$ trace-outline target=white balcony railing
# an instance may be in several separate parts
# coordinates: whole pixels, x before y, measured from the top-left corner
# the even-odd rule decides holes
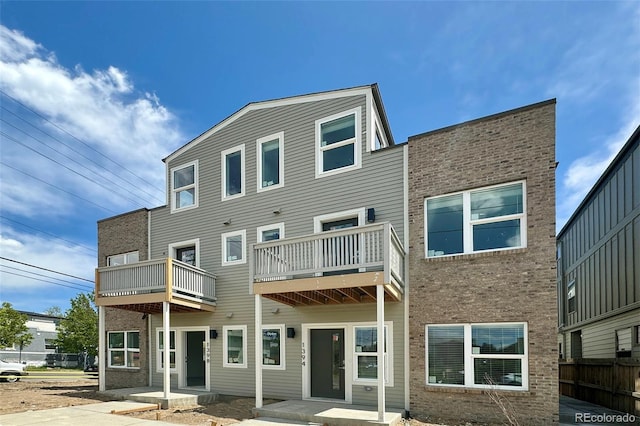
[[[216,300],[215,291],[215,276],[201,269],[174,259],[157,259],[123,265],[97,268],[97,278],[98,282],[97,291],[98,298],[144,295],[166,292],[168,297],[178,296],[204,302],[212,302]]]
[[[396,233],[390,223],[383,223],[319,233],[300,237],[288,238],[255,244],[250,251],[251,276],[254,283],[320,276],[328,274],[384,271],[385,283],[393,283],[402,288],[404,284],[404,250]]]

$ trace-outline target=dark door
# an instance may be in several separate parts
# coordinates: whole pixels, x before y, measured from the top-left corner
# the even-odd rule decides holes
[[[345,356],[344,333],[344,329],[313,329],[309,331],[311,336],[310,349],[311,383],[311,396],[315,397],[337,399],[345,400]]]
[[[204,331],[186,331],[186,386],[205,386],[205,355],[206,351],[204,346],[206,342]]]
[[[358,244],[358,237],[355,235],[332,238],[323,248],[324,254],[324,266],[329,267],[333,265],[345,265],[352,264],[357,262]],[[358,216],[352,218],[322,223],[322,232],[349,228],[358,226]],[[357,273],[358,269],[337,270],[325,272],[324,276]]]

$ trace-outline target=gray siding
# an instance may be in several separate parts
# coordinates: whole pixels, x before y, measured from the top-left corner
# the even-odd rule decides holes
[[[616,353],[615,349],[616,341],[616,331],[621,329],[633,327],[639,325],[638,311],[632,311],[599,321],[590,324],[581,329],[582,341],[582,356],[585,358],[616,358]],[[558,342],[563,342],[563,352],[569,358],[572,351],[570,333],[566,333],[564,340],[560,337]],[[640,345],[634,344],[632,351],[632,357],[636,358],[640,357]],[[632,330],[633,339],[635,335]]]
[[[174,159],[167,166],[167,170],[197,159],[199,163],[199,208],[171,214],[169,207],[151,211],[151,258],[167,257],[168,244],[200,238],[200,266],[216,275],[217,310],[211,314],[176,314],[171,316],[171,325],[207,325],[218,331],[218,338],[211,340],[211,390],[225,394],[253,395],[255,391],[254,337],[254,297],[250,295],[248,263],[234,266],[222,266],[222,233],[246,229],[248,257],[249,245],[257,241],[256,227],[284,222],[286,238],[314,233],[313,217],[358,208],[376,208],[376,222],[390,221],[402,240],[404,235],[403,212],[403,151],[401,147],[372,152],[366,150],[367,109],[365,95],[340,98],[251,111]],[[263,299],[263,321],[264,325],[281,324],[296,328],[295,339],[286,339],[286,371],[263,370],[264,393],[265,397],[300,398],[302,394],[301,341],[301,323],[375,321],[375,304],[293,308]],[[358,107],[362,108],[361,169],[315,179],[315,120]],[[256,139],[284,131],[284,187],[258,193],[256,187]],[[245,197],[221,202],[221,151],[245,143]],[[222,368],[222,328],[226,325],[248,325],[248,369]],[[386,304],[388,321],[394,321],[395,387],[387,390],[389,405],[402,407],[404,403],[403,380],[403,311],[401,303]],[[354,403],[369,401],[371,392],[357,392],[354,385]],[[153,318],[153,328],[161,325],[160,315]],[[154,384],[161,384],[161,374],[155,373],[153,379]],[[270,312],[276,307],[280,308],[278,315]],[[272,213],[281,208],[281,214]],[[223,225],[229,218],[232,223]]]

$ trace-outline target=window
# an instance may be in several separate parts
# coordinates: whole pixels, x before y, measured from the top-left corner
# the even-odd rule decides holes
[[[125,253],[115,255],[107,256],[107,266],[114,266],[127,264],[134,263],[139,261],[139,251],[135,251],[131,252]]]
[[[245,324],[240,326],[223,326],[223,333],[224,337],[223,344],[223,367],[247,368],[247,341],[246,343],[247,327]]]
[[[170,244],[168,247],[168,252],[172,258],[185,263],[189,264],[193,266],[199,267],[200,262],[199,261],[199,239],[194,239]]]
[[[284,370],[285,368],[284,346],[285,340],[283,337],[285,333],[285,325],[275,325],[273,326],[263,326],[262,329],[263,355],[262,366],[266,369],[277,369]]]
[[[361,108],[360,107],[316,121],[316,177],[332,174],[354,169],[360,167],[361,113]]]
[[[56,339],[49,339],[45,338],[45,349],[57,349]]]
[[[230,265],[246,263],[246,250],[245,246],[246,234],[246,230],[240,230],[221,234],[222,242],[222,252],[223,256],[222,261],[222,265]]]
[[[381,130],[381,127],[377,119],[375,119],[373,127],[374,131],[373,145],[371,148],[372,152],[389,146],[388,142],[384,136],[384,134]]]
[[[171,182],[171,212],[197,207],[198,203],[198,196],[197,192],[198,180],[198,162],[195,161],[186,165],[177,167],[172,169],[170,174]]]
[[[482,388],[515,389],[526,390],[528,386],[527,330],[525,323],[504,323],[500,324],[476,324],[426,325],[427,347],[427,384],[432,385],[475,387]]]
[[[575,287],[575,280],[573,280],[568,284],[567,289],[567,294],[568,312],[575,312],[576,308]]]
[[[245,145],[243,144],[226,150],[221,153],[222,169],[222,201],[240,197],[245,195]]]
[[[257,242],[265,242],[274,240],[278,240],[284,238],[284,223],[282,222],[277,224],[262,226],[257,228]]]
[[[632,349],[632,341],[633,343],[632,334],[632,327],[616,330],[616,357],[631,357]]]
[[[373,325],[369,326],[358,326],[354,327],[354,381],[377,381],[377,376],[378,363],[377,356],[377,327]],[[388,344],[389,340],[388,325],[384,325],[384,332],[385,337],[384,358],[385,383],[389,386],[390,369]]]
[[[282,187],[284,183],[284,132],[280,132],[257,140],[257,188],[258,192]]]
[[[156,352],[157,368],[158,371],[162,371],[164,367],[164,333],[162,329],[157,329],[157,348]],[[170,370],[175,371],[176,369],[176,334],[175,330],[169,330],[169,366]]]
[[[518,182],[425,199],[426,257],[433,257],[496,250],[526,247],[525,182]]]
[[[108,366],[114,368],[140,368],[140,356],[139,331],[122,331],[120,332],[108,332]]]

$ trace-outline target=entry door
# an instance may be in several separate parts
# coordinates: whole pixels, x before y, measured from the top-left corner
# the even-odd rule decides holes
[[[345,354],[344,329],[310,329],[310,358],[311,380],[311,396],[315,397],[345,400]]]
[[[186,367],[186,387],[205,387],[205,366],[206,348],[205,331],[186,331],[186,355],[185,359]]]
[[[340,265],[349,264],[357,261],[358,251],[358,237],[354,235],[347,237],[336,237],[324,247],[324,257],[325,267],[333,265]],[[356,227],[360,224],[357,216],[351,218],[321,223],[323,232],[348,228]],[[351,269],[347,270],[341,270],[326,272],[323,275],[327,276],[332,275],[339,275],[344,274],[357,273],[359,269]]]

